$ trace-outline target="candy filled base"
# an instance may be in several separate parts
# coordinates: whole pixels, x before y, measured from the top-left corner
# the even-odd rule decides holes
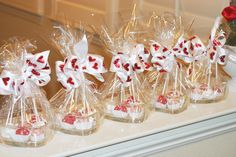
[[[133,97],[129,98],[126,101],[119,105],[114,105],[117,104],[117,103],[111,100],[108,100],[106,104],[105,113],[105,117],[108,119],[116,121],[131,123],[140,123],[144,121],[146,117],[147,112],[145,108],[143,103],[141,103],[138,101],[134,102],[131,98]]]
[[[212,86],[210,87],[209,88],[207,84],[196,84],[194,88],[191,90],[190,99],[191,99],[191,103],[209,103],[216,102],[221,100],[225,98],[227,88],[225,87],[228,87],[224,84],[217,85],[212,87]]]
[[[20,124],[8,124],[8,125],[1,128],[1,135],[3,142],[10,145],[26,147],[36,147],[40,146],[45,145],[48,140],[48,137],[51,131],[52,131],[50,128],[46,127],[46,121],[42,120],[40,121],[32,121],[23,123],[19,125]]]
[[[85,113],[77,112],[78,113],[73,112],[64,114],[57,114],[57,129],[65,133],[70,134],[79,135],[83,136],[88,135],[93,133],[97,130],[99,123],[100,116],[98,112],[94,111],[89,113]]]
[[[186,95],[183,94],[177,91],[174,92],[172,91],[164,95],[157,95],[156,100],[154,100],[153,106],[156,111],[159,111],[167,113],[176,114],[182,112],[187,109],[189,101],[189,100]]]

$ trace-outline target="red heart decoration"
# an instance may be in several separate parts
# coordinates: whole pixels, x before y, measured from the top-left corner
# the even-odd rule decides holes
[[[39,75],[41,74],[34,69],[33,68],[31,72],[33,72],[31,73],[37,76],[41,76]]]
[[[210,54],[210,58],[212,61],[215,55],[215,52],[211,52]]]
[[[186,47],[183,49],[184,54],[188,55],[189,54]]]
[[[94,63],[93,67],[91,67],[97,70],[98,68],[98,63]]]
[[[89,62],[93,62],[96,61],[96,58],[91,58],[93,57],[89,56]]]
[[[221,43],[215,39],[214,38],[213,43],[215,46],[221,45]]]
[[[173,51],[178,51],[178,48],[173,48]]]
[[[60,69],[63,73],[64,71],[64,66],[66,65],[62,64],[60,65],[59,66]]]
[[[71,63],[72,67],[76,69],[78,66],[76,66],[77,59],[75,58],[71,60]]]
[[[132,81],[130,76],[128,76],[126,82],[131,82]]]
[[[67,83],[71,84],[72,85],[76,84],[74,83],[72,78],[71,77],[67,79]]]
[[[10,81],[10,78],[8,77],[4,77],[6,78],[2,78],[4,85],[7,86],[9,81]]]
[[[168,50],[165,46],[163,49],[163,52],[166,52]]]
[[[153,44],[153,46],[156,52],[160,47],[160,46],[156,44]]]
[[[155,62],[154,65],[159,66],[161,66],[161,64],[157,62]]]
[[[37,67],[37,65],[33,63],[29,60],[26,60],[26,63],[30,66]]]
[[[226,56],[225,55],[220,57],[220,61],[224,63],[225,62],[225,58]]]
[[[202,45],[197,43],[196,42],[195,47],[202,47]]]
[[[45,63],[44,59],[43,61],[43,56],[40,56],[37,60],[37,62],[41,63]]]
[[[137,63],[135,63],[133,68],[134,72],[136,70],[140,70],[141,69],[140,65],[139,67]]]
[[[125,63],[127,64],[123,64],[124,69],[127,71],[129,71],[129,67],[128,69],[129,65],[129,63]]]
[[[49,70],[51,68],[47,65],[43,68],[41,69],[45,70]]]
[[[181,42],[179,46],[181,47],[179,48],[183,48],[183,43]]]
[[[118,63],[120,59],[118,58],[115,60],[114,60],[113,64],[118,68],[120,68],[120,64]]]

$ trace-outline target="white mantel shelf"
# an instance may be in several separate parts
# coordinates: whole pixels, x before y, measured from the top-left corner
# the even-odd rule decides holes
[[[235,97],[236,93],[232,92],[229,92],[227,99],[218,103],[208,104],[191,104],[187,111],[176,115],[173,115],[162,113],[153,112],[145,122],[141,124],[128,124],[105,120],[98,131],[92,135],[83,137],[79,136],[69,135],[57,132],[54,138],[45,146],[38,148],[21,148],[9,146],[0,143],[0,157],[19,157],[21,156],[28,157],[32,156],[37,157],[53,157],[64,156],[85,157],[92,156],[101,157],[124,156],[147,156],[161,151],[170,149],[187,144],[206,139],[207,138],[236,130],[236,101]]]

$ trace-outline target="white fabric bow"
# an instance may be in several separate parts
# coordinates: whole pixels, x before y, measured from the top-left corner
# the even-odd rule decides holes
[[[200,38],[197,36],[193,36],[188,39],[185,39],[183,34],[178,40],[176,44],[173,49],[173,51],[177,58],[179,58],[185,62],[187,63],[191,63],[198,60],[203,56],[206,54],[206,49]]]
[[[80,41],[74,45],[73,50],[73,55],[68,56],[64,61],[56,61],[56,72],[58,79],[58,80],[66,90],[70,90],[74,88],[78,88],[84,80],[86,82],[90,82],[84,78],[84,73],[87,73],[94,76],[94,77],[103,82],[104,80],[101,74],[106,72],[106,70],[103,63],[104,62],[104,58],[98,55],[96,55],[88,54],[88,44],[87,40],[86,35],[84,35],[81,41]]]
[[[150,52],[146,49],[145,49],[143,44],[137,44],[135,45],[129,45],[127,50],[124,50],[125,53],[122,52],[118,52],[117,54],[113,56],[111,63],[110,70],[111,72],[115,72],[118,77],[123,85],[128,86],[134,76],[134,73],[141,73],[145,71],[146,70],[151,70],[152,68],[148,61],[150,54]],[[127,52],[128,50],[128,54]]]
[[[34,55],[29,53],[24,54],[23,59],[23,65],[21,60],[20,63],[19,65],[18,62],[12,64],[17,67],[12,67],[15,69],[19,69],[14,71],[4,69],[0,77],[0,94],[3,95],[13,95],[18,96],[27,90],[28,92],[32,92],[31,89],[26,88],[30,88],[29,83],[28,81],[32,81],[34,83],[38,86],[43,86],[47,84],[50,80],[50,75],[51,71],[48,62],[49,51],[45,51]]]
[[[163,46],[160,44],[156,42],[152,42],[151,45],[150,49],[152,56],[151,62],[153,63],[154,69],[155,67],[157,71],[162,72],[171,72],[173,67],[175,63],[175,60],[173,52],[168,49],[168,48]]]

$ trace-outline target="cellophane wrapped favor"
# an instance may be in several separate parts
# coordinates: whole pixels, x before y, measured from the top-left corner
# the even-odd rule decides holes
[[[55,111],[57,122],[57,128],[64,133],[82,135],[87,135],[92,133],[98,129],[101,120],[103,116],[103,112],[102,107],[100,102],[96,96],[96,90],[93,82],[88,79],[92,76],[99,80],[103,82],[104,80],[101,74],[106,72],[103,62],[104,58],[98,55],[88,53],[88,43],[87,38],[84,32],[73,29],[69,26],[56,26],[55,29],[56,29],[53,35],[53,41],[61,53],[65,57],[64,61],[56,61],[56,72],[58,80],[64,88],[59,91],[50,101],[55,107]]]
[[[184,84],[183,67],[182,62],[176,58],[176,49],[174,45],[181,31],[180,26],[179,18],[175,17],[172,13],[166,13],[160,16],[153,16],[149,19],[152,21],[149,25],[152,31],[154,42],[152,39],[150,44],[150,50],[152,57],[151,61],[154,67],[153,71],[148,73],[148,79],[152,86],[152,105],[155,110],[163,112],[172,113],[178,113],[184,111],[187,107],[189,103],[187,95],[187,89]]]
[[[176,59],[174,52],[166,47],[163,46],[156,42],[152,42],[151,45],[152,62],[155,69],[155,71],[149,74],[149,79],[152,84],[153,91],[152,94],[153,97],[152,104],[155,110],[175,114],[173,113],[178,113],[184,111],[187,107],[189,103],[187,95],[187,90],[184,84],[184,80],[182,64]]]
[[[146,49],[144,45],[137,42],[136,34],[132,31],[136,29],[136,19],[132,17],[132,20],[128,22],[128,24],[124,26],[116,33],[112,35],[107,32],[109,31],[102,26],[101,38],[105,46],[107,51],[112,55],[112,60],[111,60],[109,77],[101,89],[103,100],[104,105],[106,118],[117,121],[132,123],[139,123],[144,121],[147,117],[149,111],[150,99],[149,95],[150,87],[147,80],[144,77],[143,72],[152,68],[148,62],[149,60],[150,52]]]
[[[211,31],[211,33],[208,44],[205,51],[206,51],[205,56],[201,56],[206,59],[203,59],[200,64],[198,64],[195,69],[194,71],[194,67],[193,67],[189,69],[192,73],[191,81],[189,81],[191,85],[190,84],[191,90],[190,97],[192,102],[195,103],[204,103],[215,102],[224,99],[225,97],[226,92],[227,88],[226,84],[226,80],[222,74],[222,71],[220,71],[220,65],[225,65],[227,61],[228,55],[228,51],[225,47],[226,38],[225,34],[222,29],[221,31],[219,28],[221,20],[219,17],[216,20],[214,25]]]
[[[50,80],[50,68],[48,62],[49,51],[34,54],[30,53],[36,50],[36,46],[28,40],[25,40],[17,38],[12,38],[1,47],[0,58],[0,63],[2,70],[0,78],[0,94],[4,95],[1,99],[2,106],[1,107],[1,138],[4,143],[11,145],[31,147],[44,145],[52,138],[53,132],[53,117],[49,107],[49,102],[40,87],[46,85]]]

